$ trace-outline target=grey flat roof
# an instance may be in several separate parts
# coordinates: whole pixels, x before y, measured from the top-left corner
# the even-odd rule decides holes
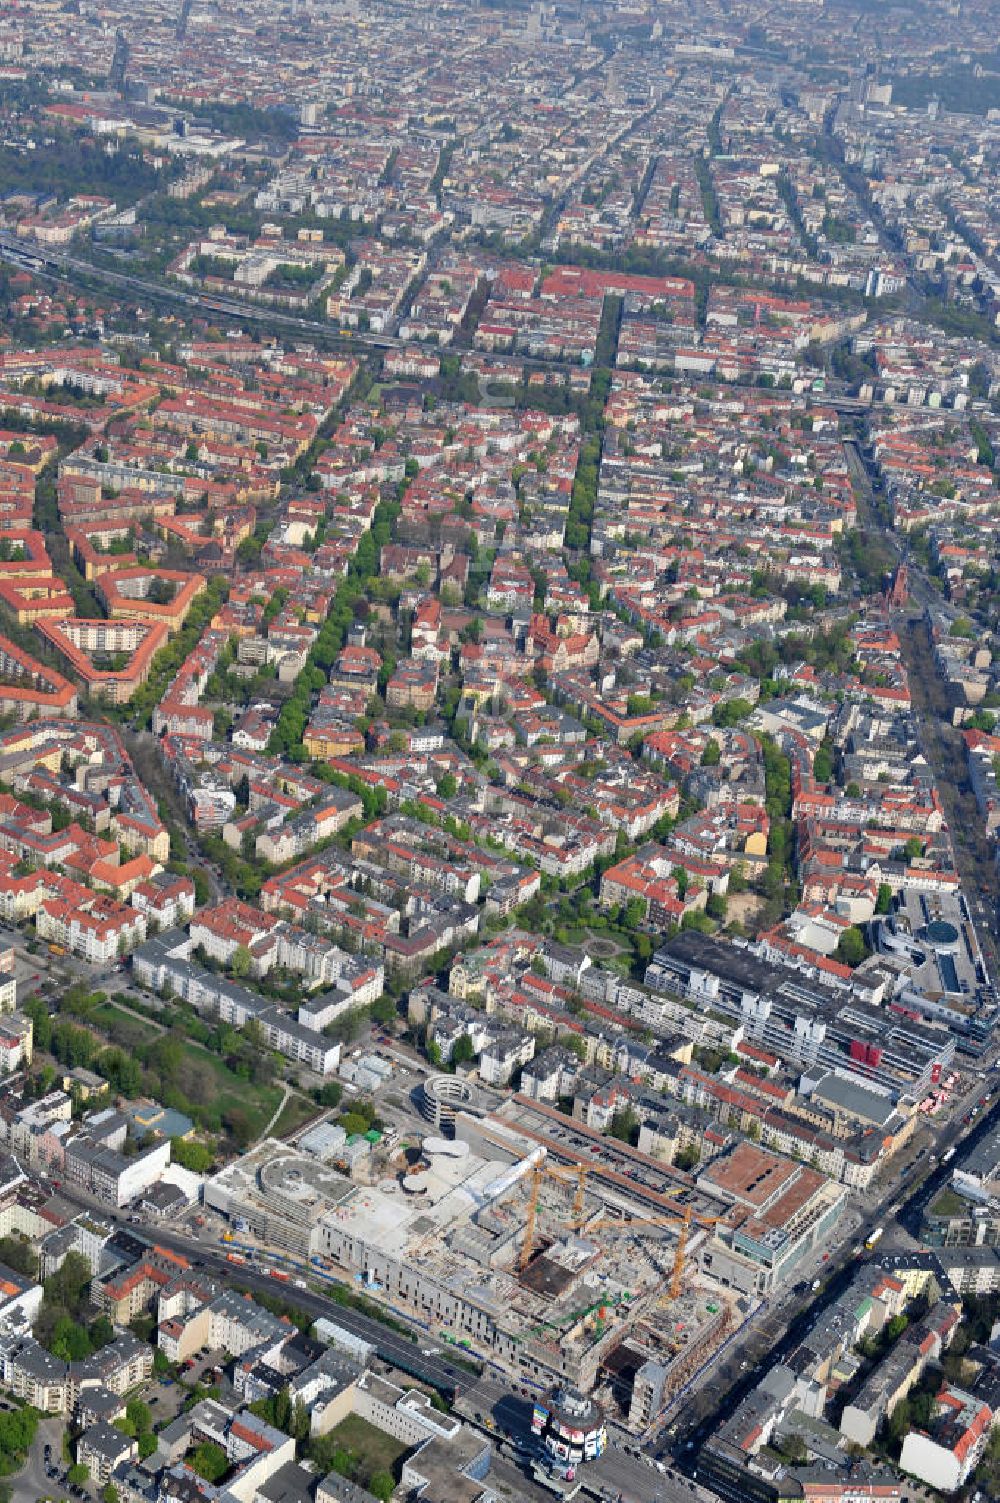
[[[831,1072],[817,1082],[813,1093],[819,1100],[840,1107],[846,1112],[862,1120],[880,1124],[884,1124],[894,1112],[893,1100],[879,1092],[868,1089],[860,1083]]]

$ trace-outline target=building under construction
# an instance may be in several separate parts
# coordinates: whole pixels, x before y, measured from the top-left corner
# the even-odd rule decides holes
[[[639,1156],[653,1183],[640,1188],[621,1172],[613,1148],[606,1162],[565,1162],[494,1111],[478,1116],[458,1112],[455,1139],[427,1136],[415,1153],[384,1161],[376,1183],[364,1184],[336,1164],[320,1163],[298,1148],[268,1140],[228,1166],[205,1185],[205,1204],[238,1222],[262,1253],[276,1246],[307,1268],[323,1267],[338,1277],[362,1278],[371,1297],[412,1313],[436,1340],[455,1342],[501,1366],[537,1391],[565,1385],[617,1402],[623,1416],[644,1414],[675,1391],[670,1370],[688,1371],[697,1353],[707,1359],[726,1328],[719,1318],[728,1302],[691,1295],[703,1281],[697,1266],[698,1252],[725,1206],[673,1172]],[[668,1374],[657,1390],[646,1375],[623,1398],[623,1374],[657,1362]]]
[[[566,1377],[588,1389],[601,1388],[617,1409],[620,1421],[641,1434],[721,1344],[741,1318],[746,1302],[706,1280],[697,1268],[697,1252],[716,1220],[694,1210],[694,1196],[678,1202],[675,1210],[655,1217],[601,1214],[600,1194],[587,1191],[587,1165],[568,1179],[577,1186],[570,1206],[566,1173],[541,1161],[524,1174],[524,1222],[517,1262],[522,1289],[549,1295],[553,1302],[546,1322],[528,1332],[521,1346],[522,1366],[533,1361],[541,1371],[560,1369]],[[567,1309],[581,1289],[598,1297]],[[574,1279],[573,1256],[584,1274]]]
[[[608,1391],[618,1410],[620,1420],[641,1437],[743,1320],[745,1303],[727,1291],[714,1290],[699,1283],[686,1286],[680,1297],[663,1310],[659,1303],[644,1317],[635,1322],[626,1339],[615,1349],[606,1365],[605,1377]]]
[[[476,1229],[504,1232],[502,1266],[508,1270],[510,1309],[521,1317],[520,1329],[509,1334],[510,1358],[523,1374],[547,1382],[556,1378],[587,1391],[605,1388],[622,1421],[641,1431],[725,1339],[739,1315],[739,1298],[714,1286],[698,1272],[698,1252],[727,1208],[724,1203],[699,1191],[687,1177],[646,1160],[651,1184],[640,1190],[616,1166],[616,1144],[609,1155],[559,1160],[549,1149],[512,1129],[500,1114],[479,1121],[459,1120],[458,1129],[480,1153],[488,1153],[519,1140],[526,1151],[508,1172],[503,1195],[476,1217]],[[570,1122],[558,1130],[572,1139],[577,1128]],[[624,1147],[637,1162],[645,1158]]]

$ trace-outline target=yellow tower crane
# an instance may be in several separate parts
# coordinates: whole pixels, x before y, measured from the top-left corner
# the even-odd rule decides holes
[[[687,1205],[676,1213],[640,1219],[602,1218],[585,1228],[587,1234],[598,1230],[613,1229],[637,1236],[646,1230],[670,1225],[679,1227],[678,1236],[668,1293],[669,1301],[676,1300],[681,1292],[687,1244],[692,1224],[696,1222],[699,1226],[712,1227],[722,1218],[716,1217],[710,1218],[696,1214],[691,1206]]]
[[[519,1271],[523,1273],[531,1259],[534,1249],[534,1240],[539,1196],[545,1171],[539,1163],[533,1167],[531,1185],[526,1212],[524,1232],[519,1259]]]
[[[526,1213],[524,1233],[518,1263],[519,1271],[523,1273],[535,1251],[535,1234],[539,1199],[543,1179],[547,1176],[565,1185],[568,1177],[576,1179],[576,1188],[572,1205],[572,1225],[577,1225],[583,1214],[587,1176],[592,1166],[587,1163],[581,1162],[575,1166],[570,1166],[535,1164],[532,1169],[532,1177]]]

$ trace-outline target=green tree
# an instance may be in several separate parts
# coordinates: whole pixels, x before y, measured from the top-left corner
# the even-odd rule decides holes
[[[629,900],[625,907],[621,920],[623,927],[631,931],[638,929],[645,922],[647,915],[647,900],[640,897]]]
[[[66,1256],[60,1268],[46,1279],[43,1286],[45,1299],[50,1304],[63,1306],[72,1315],[78,1315],[83,1305],[84,1295],[92,1276],[88,1260],[80,1252],[70,1251]]]
[[[378,1471],[371,1475],[368,1482],[368,1491],[375,1497],[381,1500],[381,1503],[389,1503],[396,1486],[395,1480],[390,1472]]]
[[[640,1122],[637,1114],[632,1107],[627,1107],[615,1113],[612,1118],[609,1129],[610,1134],[617,1139],[635,1146],[638,1140]]]
[[[230,960],[230,969],[233,976],[242,979],[249,975],[253,958],[247,946],[239,943],[234,950]]]
[[[853,967],[859,966],[869,953],[861,930],[855,925],[843,932],[838,942],[835,953],[835,958],[843,964]]]
[[[38,1259],[29,1242],[18,1236],[10,1235],[0,1239],[0,1263],[32,1279],[37,1278],[38,1266]]]
[[[708,897],[706,905],[706,914],[711,918],[719,922],[725,922],[727,910],[727,900],[725,895],[721,893],[713,893]]]
[[[126,1406],[126,1418],[133,1427],[133,1433],[138,1434],[151,1429],[151,1412],[149,1406],[139,1399],[131,1399]]]
[[[299,1444],[304,1444],[308,1439],[310,1432],[310,1413],[301,1399],[296,1399],[290,1418],[287,1430]]]
[[[875,911],[879,914],[883,915],[889,913],[892,902],[892,889],[886,882],[879,885]]]
[[[292,1404],[289,1389],[285,1386],[275,1395],[273,1403],[273,1414],[272,1421],[277,1428],[287,1432],[290,1427],[292,1412]]]
[[[463,1034],[456,1041],[452,1049],[451,1061],[455,1065],[470,1063],[476,1058],[476,1052],[471,1039],[467,1034]]]
[[[20,1410],[0,1412],[0,1469],[6,1472],[15,1470],[33,1443],[39,1418],[38,1411],[27,1407]]]
[[[782,1453],[792,1464],[801,1464],[806,1460],[808,1453],[806,1445],[802,1437],[794,1433],[786,1436],[782,1439],[780,1447]]]
[[[909,1323],[908,1318],[905,1314],[898,1314],[887,1323],[884,1333],[885,1344],[891,1344],[898,1340],[907,1328]]]
[[[72,1485],[80,1486],[86,1483],[89,1479],[90,1475],[89,1468],[80,1462],[76,1462],[67,1469],[67,1481]]]
[[[63,1314],[56,1321],[49,1344],[49,1348],[53,1355],[64,1361],[79,1361],[91,1355],[91,1343],[86,1329],[68,1314]]]
[[[114,1326],[107,1315],[101,1313],[91,1324],[89,1328],[89,1337],[92,1348],[96,1351],[110,1344],[114,1339]]]
[[[396,1004],[391,995],[385,994],[370,1005],[371,1021],[384,1027],[395,1021],[398,1015]]]
[[[214,1156],[210,1148],[201,1143],[188,1141],[180,1138],[173,1138],[171,1142],[171,1159],[195,1174],[206,1174],[214,1163]]]
[[[247,1147],[254,1138],[254,1124],[249,1114],[243,1106],[233,1106],[226,1109],[222,1118],[224,1126],[236,1145],[242,1149]]]
[[[225,1476],[229,1468],[226,1452],[214,1442],[205,1441],[192,1449],[187,1455],[186,1464],[201,1477],[210,1483],[216,1483]]]
[[[897,1444],[901,1443],[912,1427],[912,1420],[910,1406],[908,1401],[905,1397],[894,1407],[887,1422],[887,1429],[890,1436]]]
[[[833,748],[825,741],[817,750],[814,760],[813,771],[815,779],[821,783],[827,783],[831,780],[833,773]]]
[[[753,707],[745,698],[738,697],[716,704],[713,709],[712,720],[714,725],[721,727],[732,727],[748,717],[752,711]]]

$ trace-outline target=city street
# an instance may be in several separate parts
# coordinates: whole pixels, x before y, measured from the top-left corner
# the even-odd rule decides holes
[[[952,837],[956,865],[975,924],[977,937],[994,983],[1000,976],[1000,962],[996,941],[996,868],[993,849],[984,831],[984,823],[969,784],[961,733],[950,724],[950,706],[944,684],[932,665],[932,646],[925,623],[907,619],[896,624],[908,669],[914,711],[920,731],[923,750],[936,779]]]
[[[767,1368],[781,1361],[802,1340],[819,1311],[828,1307],[844,1292],[855,1272],[856,1262],[852,1246],[832,1260],[823,1288],[789,1316],[777,1309],[773,1325],[770,1316],[759,1330],[762,1340],[757,1365],[750,1367],[736,1380],[720,1400],[713,1389],[711,1404],[689,1402],[670,1428],[672,1432],[656,1451],[661,1458],[680,1457],[684,1470],[697,1465],[697,1451],[714,1429],[729,1417]],[[903,1234],[913,1238],[924,1208],[951,1178],[951,1163],[936,1162],[916,1185],[910,1180],[880,1212],[885,1231],[885,1251],[891,1252]],[[1000,1122],[1000,1101],[994,1103],[968,1126],[961,1122],[951,1127],[941,1140],[941,1145],[961,1142],[965,1148],[974,1146]],[[877,1262],[880,1252],[876,1248],[871,1257]]]
[[[60,1486],[81,1428],[118,1402],[84,1402],[89,1382],[149,1404],[161,1452],[131,1411],[150,1481],[115,1475],[106,1500],[313,1502],[330,1466],[355,1495],[400,1493],[403,1449],[422,1444],[434,1498],[489,1492],[505,1503],[719,1503],[777,1503],[878,1492],[866,1470],[929,1451],[931,1442],[986,1447],[988,1420],[936,1386],[942,1374],[1000,1414],[988,1361],[972,1362],[996,1312],[971,1301],[952,1323],[922,1301],[992,1285],[988,1143],[1000,1120],[1000,569],[995,555],[1000,479],[1000,85],[989,5],[824,7],[488,4],[336,7],[66,2],[7,7],[0,93],[0,501],[0,900],[17,994],[1,1031],[8,1274],[0,1319],[7,1390],[55,1408],[1,1503],[104,1503],[102,1484]],[[77,1449],[106,1478],[121,1459],[106,1433]],[[164,1425],[195,1404],[194,1385],[220,1398],[165,1442]],[[854,1447],[848,1403],[878,1422]],[[249,1405],[288,1437],[252,1432]],[[992,1449],[975,1484],[1000,1487]]]
[[[623,1503],[706,1503],[718,1503],[716,1495],[675,1469],[672,1463],[649,1456],[639,1458],[628,1454],[611,1445],[605,1455],[587,1466],[583,1471],[584,1489],[598,1497],[617,1500],[620,1493]]]

